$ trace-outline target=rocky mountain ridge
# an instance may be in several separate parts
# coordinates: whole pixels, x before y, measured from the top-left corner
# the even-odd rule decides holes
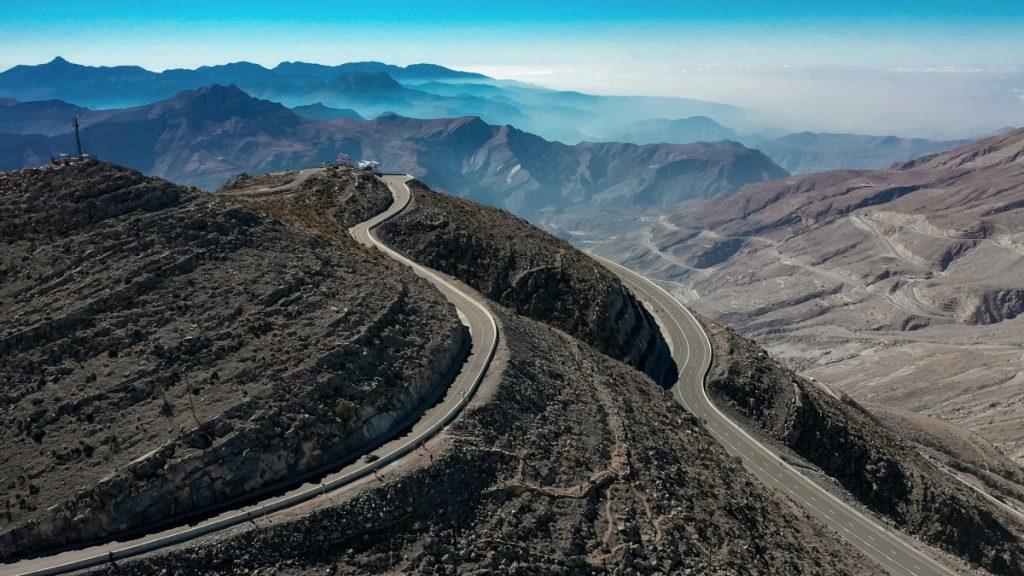
[[[118,563],[116,573],[239,574],[269,571],[285,575],[327,572],[338,574],[512,574],[535,573],[578,574],[630,573],[649,574],[821,574],[858,576],[878,573],[871,563],[796,508],[754,482],[666,392],[638,372],[558,330],[507,311],[498,308],[507,365],[497,382],[488,382],[445,439],[427,446],[419,465],[346,494],[329,494],[315,509],[267,519],[166,552]],[[115,569],[106,566],[92,573],[113,574]]]
[[[417,261],[460,279],[495,301],[526,317],[547,323],[563,330],[613,358],[623,361],[646,373],[661,385],[668,386],[677,378],[666,343],[653,318],[613,274],[568,244],[545,233],[503,211],[436,193],[417,183],[412,183],[415,208],[381,228],[381,238]]]
[[[705,198],[733,191],[747,183],[785,176],[785,172],[760,153],[729,142],[676,145],[660,144],[640,146],[614,143],[585,143],[574,146],[549,141],[510,126],[492,126],[477,117],[422,120],[391,115],[368,121],[341,119],[324,122],[301,118],[279,104],[250,97],[237,87],[214,86],[182,93],[153,105],[84,114],[82,138],[88,151],[102,158],[124,164],[144,172],[213,190],[241,171],[255,174],[308,167],[334,161],[340,152],[354,159],[380,160],[382,168],[411,173],[438,190],[509,209],[524,217],[543,209],[556,209],[580,204],[666,206],[694,197]],[[8,150],[0,164],[18,167],[39,157],[25,149],[25,139],[0,136],[0,150]],[[50,138],[50,149],[74,150],[73,138],[63,135]]]
[[[12,324],[28,328],[4,335],[0,368],[19,384],[4,399],[11,417],[3,477],[12,479],[7,522],[0,538],[5,555],[108,535],[132,522],[153,522],[198,503],[227,496],[324,460],[388,425],[391,410],[405,410],[407,396],[426,386],[459,347],[462,330],[444,300],[384,257],[358,248],[338,229],[373,212],[389,199],[381,183],[367,173],[337,167],[276,193],[264,190],[295,179],[295,173],[238,178],[219,197],[210,196],[94,161],[0,176],[0,229],[7,244],[0,291]],[[503,350],[490,381],[448,435],[425,449],[411,472],[365,485],[335,502],[286,512],[276,527],[262,520],[169,551],[116,565],[120,573],[250,573],[253,569],[298,572],[312,569],[362,573],[393,571],[397,558],[410,571],[452,574],[459,570],[603,572],[627,565],[640,572],[728,571],[869,574],[858,555],[777,496],[766,494],[659,385],[621,360],[640,366],[652,329],[649,317],[609,274],[580,254],[507,214],[419,190],[409,228],[439,216],[466,231],[479,261],[510,264],[483,268],[496,279],[533,277],[528,291],[507,304],[578,335],[592,345],[491,302],[501,317]],[[518,260],[488,254],[503,231]],[[88,314],[67,314],[59,302],[70,294],[86,304]],[[591,330],[613,323],[622,333],[607,338]],[[486,211],[483,225],[468,225],[463,215]],[[94,484],[62,502],[68,485]],[[564,282],[588,292],[556,291]],[[540,274],[545,267],[561,270],[557,277]],[[76,445],[70,432],[87,431]],[[583,313],[564,316],[573,305]]]

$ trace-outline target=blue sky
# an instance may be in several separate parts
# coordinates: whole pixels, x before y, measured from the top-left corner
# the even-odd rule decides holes
[[[575,67],[621,51],[655,64],[684,60],[693,65],[776,65],[811,64],[894,65],[1021,64],[1024,46],[1024,2],[904,1],[681,0],[514,2],[447,0],[362,3],[314,0],[284,2],[172,0],[168,2],[52,0],[45,1],[4,0],[0,22],[0,67],[48,60],[58,53],[73,61],[98,64],[137,63],[155,69],[246,59],[266,64],[292,59],[332,62],[360,59],[379,59],[399,63],[432,61],[455,66],[528,68],[556,66],[560,59]]]
[[[966,131],[969,114],[959,110],[983,91],[994,118],[984,122],[1024,123],[1016,108],[1024,107],[1019,76],[1006,80],[1008,71],[1024,70],[1024,1],[985,2],[940,0],[840,1],[745,0],[519,1],[441,0],[355,3],[338,1],[264,2],[177,0],[156,3],[133,1],[0,0],[0,70],[21,63],[41,63],[60,55],[74,62],[96,65],[137,64],[154,70],[247,60],[270,66],[289,59],[330,64],[360,60],[379,60],[397,64],[429,62],[562,88],[598,93],[687,96],[771,109],[782,118],[797,111],[808,127],[820,126],[813,116],[836,124],[852,114],[861,127],[865,113],[882,129],[902,114],[917,112],[920,119],[906,128],[922,134],[937,114],[962,114]],[[927,96],[938,106],[933,109],[908,100]]]

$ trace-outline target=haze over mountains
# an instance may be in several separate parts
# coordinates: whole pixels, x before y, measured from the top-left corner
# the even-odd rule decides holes
[[[386,112],[425,119],[479,115],[488,124],[509,125],[540,136],[572,144],[583,141],[615,141],[639,144],[734,140],[759,149],[762,143],[769,157],[792,172],[846,168],[880,168],[927,153],[949,149],[952,143],[840,135],[821,135],[828,143],[810,148],[805,134],[784,139],[786,129],[760,121],[755,112],[728,105],[683,98],[598,96],[568,91],[557,91],[424,63],[403,67],[374,62],[358,62],[331,66],[287,61],[270,69],[247,62],[154,72],[135,66],[95,67],[73,64],[59,57],[46,64],[15,67],[0,74],[0,96],[27,102],[56,99],[96,109],[134,107],[170,98],[179,92],[215,85],[236,85],[250,95],[286,104],[303,117],[322,120],[377,116]],[[23,130],[3,130],[24,135]]]
[[[738,120],[743,112],[730,106],[681,98],[607,97],[549,90],[534,86],[496,80],[477,73],[457,71],[428,63],[402,67],[375,62],[350,63],[334,66],[285,61],[272,69],[246,62],[201,67],[194,70],[178,69],[155,73],[136,66],[94,67],[77,65],[58,57],[45,65],[15,67],[0,74],[0,95],[23,101],[59,99],[94,108],[117,108],[141,105],[168,98],[179,92],[214,85],[236,85],[253,96],[270,99],[292,107],[321,103],[330,107],[354,109],[366,118],[389,112],[417,118],[431,118],[476,115],[493,124],[508,124],[552,138],[572,142],[604,132],[613,120],[618,125],[654,117],[680,117],[706,113],[724,121]]]
[[[785,172],[757,151],[729,142],[714,143],[637,145],[612,143],[585,143],[572,146],[548,141],[510,126],[491,126],[476,117],[424,120],[388,115],[369,121],[339,119],[327,122],[302,118],[280,104],[251,97],[236,87],[215,86],[185,92],[154,104],[120,110],[88,111],[59,102],[0,105],[0,131],[59,132],[58,120],[71,112],[80,114],[87,149],[98,156],[155,175],[212,190],[240,172],[261,173],[333,162],[339,153],[381,161],[384,169],[407,171],[448,192],[508,208],[524,216],[540,209],[583,203],[656,206],[733,191],[746,183],[784,176]],[[0,167],[9,169],[47,162],[49,154],[74,148],[72,133],[45,137],[0,136],[5,145]]]
[[[951,150],[970,142],[970,140],[936,141],[918,138],[900,138],[893,136],[868,136],[849,134],[820,134],[804,132],[759,142],[755,146],[787,170],[794,174],[809,173],[840,169],[884,169],[896,162],[903,162]]]

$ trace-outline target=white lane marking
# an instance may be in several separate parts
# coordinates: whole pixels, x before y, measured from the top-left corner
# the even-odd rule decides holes
[[[878,524],[846,504],[830,493],[810,481],[748,434],[737,424],[725,416],[709,399],[701,377],[699,391],[700,399],[716,413],[723,422],[736,430],[741,436],[745,437],[750,445],[765,452],[798,481],[806,483],[805,488],[811,491],[818,491],[837,503],[856,519],[863,523],[865,528],[872,528],[876,531],[884,531]],[[634,276],[665,295],[689,316],[691,323],[699,329],[707,345],[710,350],[710,340],[690,311],[682,305],[670,294],[661,287],[640,275],[618,264],[602,259],[630,275]],[[924,560],[935,569],[953,576],[958,575],[907,543],[887,533],[886,537],[894,540],[901,547]],[[882,552],[858,535],[851,532],[851,536],[870,549],[874,550],[911,575],[918,574]],[[683,336],[687,351],[684,367],[679,373],[684,373],[691,359],[689,341],[686,332],[672,314],[666,314]],[[675,387],[676,395],[683,406],[693,414],[698,415],[703,414],[691,408],[683,395],[681,381]],[[822,511],[785,485],[785,489],[823,516]],[[707,366],[703,368],[705,375],[710,366],[710,352],[706,354]]]

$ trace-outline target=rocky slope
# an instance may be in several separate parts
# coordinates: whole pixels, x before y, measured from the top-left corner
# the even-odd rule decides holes
[[[488,297],[522,315],[546,322],[567,332],[607,354],[647,372],[666,385],[676,380],[674,368],[666,366],[667,346],[653,318],[613,274],[568,244],[549,235],[504,211],[436,193],[415,182],[411,184],[416,207],[384,226],[380,234],[389,244],[418,261],[462,280]]]
[[[671,205],[690,198],[704,198],[735,191],[743,185],[787,174],[761,153],[730,142],[679,145],[661,144],[641,146],[613,143],[585,143],[574,146],[548,141],[513,127],[488,125],[479,116],[422,120],[391,115],[369,121],[341,119],[326,122],[302,118],[281,105],[249,96],[236,87],[215,86],[182,93],[163,101],[141,107],[92,113],[83,117],[83,141],[88,152],[150,174],[213,190],[241,171],[256,174],[320,165],[346,152],[352,159],[373,159],[382,162],[382,169],[412,173],[439,190],[512,210],[523,217],[542,209],[594,204],[622,207]],[[23,168],[38,155],[27,156],[23,139],[0,136],[0,164]],[[74,152],[73,140],[64,135],[49,138],[50,147]],[[39,122],[48,126],[49,116],[41,115]]]
[[[639,373],[559,331],[511,313],[500,314],[507,363],[499,382],[489,383],[441,443],[428,445],[419,466],[400,475],[390,474],[350,495],[328,495],[315,510],[262,520],[179,549],[95,571],[106,574],[246,574],[271,572],[278,574],[632,574],[857,575],[878,574],[877,568],[788,503],[755,482],[668,394]]]
[[[350,239],[347,229],[384,211],[393,202],[390,190],[370,172],[338,166],[329,166],[321,172],[309,176],[292,189],[279,193],[267,193],[262,190],[283,186],[295,180],[298,172],[273,173],[257,176],[239,175],[217,191],[220,195],[283,221],[304,232],[315,233],[347,243]]]
[[[248,208],[110,165],[99,162],[0,174],[0,382],[0,435],[5,457],[0,462],[0,558],[55,546],[101,538],[229,500],[348,456],[418,409],[465,353],[467,334],[450,305],[425,282],[390,260],[360,247],[343,235],[332,238],[277,221]],[[391,201],[383,185],[343,171],[336,175],[337,189],[325,190],[340,221],[351,220]]]
[[[1024,309],[1021,298],[1024,273],[1024,133],[1019,130],[942,154],[880,171],[847,171],[808,175],[751,185],[731,196],[719,198],[676,214],[649,214],[645,220],[625,219],[580,238],[603,254],[669,282],[675,293],[707,316],[757,338],[787,365],[838,387],[860,401],[893,406],[957,423],[987,439],[1020,464],[1024,461],[1024,429],[1018,424],[1024,413]]]
[[[993,505],[915,453],[884,428],[872,414],[848,398],[841,399],[773,361],[766,352],[751,341],[717,325],[706,323],[716,355],[706,385],[716,403],[727,406],[760,433],[786,446],[834,478],[858,500],[872,510],[893,520],[897,525],[929,542],[959,555],[995,574],[1024,575],[1024,525],[1014,516]]]

